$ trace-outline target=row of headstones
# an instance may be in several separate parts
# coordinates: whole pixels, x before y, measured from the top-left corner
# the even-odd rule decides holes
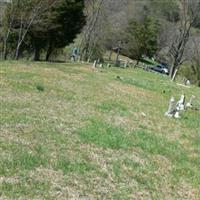
[[[180,100],[176,103],[174,96],[173,98],[172,96],[169,102],[169,105],[168,110],[165,114],[165,116],[171,117],[180,118],[180,112],[193,107],[195,98],[197,98],[193,95],[192,95],[188,103],[185,104],[185,95],[181,95]]]
[[[102,68],[105,66],[101,63],[98,62],[100,61],[95,60],[92,67],[95,68],[99,67]],[[111,66],[108,62],[107,67],[111,67]]]
[[[95,60],[92,67],[95,68],[97,68],[99,66],[100,67],[104,67],[105,65],[104,66],[101,62],[100,64],[98,60]],[[128,61],[124,62],[125,63],[121,66],[120,64],[121,67],[126,68],[129,66],[130,62]],[[111,67],[111,64],[109,63],[105,66],[110,67]]]

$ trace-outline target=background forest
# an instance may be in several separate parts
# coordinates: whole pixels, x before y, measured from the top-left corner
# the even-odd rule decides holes
[[[144,0],[140,1],[136,0],[46,0],[14,0],[10,1],[0,0],[0,51],[1,59],[21,59],[54,61],[64,57],[64,59],[70,58],[71,54],[73,48],[77,48],[79,59],[83,61],[105,60],[105,54],[109,54],[108,59],[111,59],[112,53],[114,51],[138,62],[144,57],[153,58],[162,63],[166,63],[171,67],[170,74],[172,78],[176,69],[186,78],[200,86],[200,0]]]

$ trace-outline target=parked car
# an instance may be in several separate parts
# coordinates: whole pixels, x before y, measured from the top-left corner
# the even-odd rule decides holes
[[[155,65],[150,68],[151,70],[164,74],[169,75],[169,70],[167,66],[160,64],[156,65]]]

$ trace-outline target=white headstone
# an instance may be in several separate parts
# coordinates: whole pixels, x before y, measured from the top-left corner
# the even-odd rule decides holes
[[[181,95],[180,99],[177,103],[176,106],[175,113],[174,117],[176,118],[180,118],[180,111],[186,110],[185,109],[185,95],[183,95],[185,94]]]
[[[174,97],[171,97],[170,102],[169,100],[169,105],[168,110],[165,114],[165,116],[172,117],[174,116],[175,108],[174,109],[175,105],[175,101]]]
[[[185,95],[183,95],[185,94],[181,95],[180,100],[177,102],[176,107],[177,110],[181,111],[185,110]]]
[[[179,117],[180,119],[180,111],[178,110],[176,110],[174,117],[178,119]]]
[[[93,68],[96,68],[97,64],[97,60],[95,60],[93,64]]]
[[[192,108],[193,107],[193,103],[196,97],[193,95],[192,95],[190,99],[190,100],[186,105],[187,108]]]
[[[187,80],[186,83],[187,86],[191,85],[191,84],[190,80]]]

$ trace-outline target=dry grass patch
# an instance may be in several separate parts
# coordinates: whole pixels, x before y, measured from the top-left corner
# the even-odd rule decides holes
[[[145,199],[190,199],[195,200],[200,198],[200,174],[199,170],[200,160],[200,131],[199,110],[183,112],[180,120],[166,118],[164,114],[167,108],[169,99],[172,95],[177,98],[184,92],[188,99],[193,94],[200,98],[200,88],[183,88],[169,81],[167,77],[145,72],[139,69],[127,69],[109,68],[93,71],[91,66],[80,64],[70,64],[19,62],[1,62],[0,84],[1,88],[0,99],[0,199]],[[117,76],[124,77],[118,81]],[[39,85],[43,90],[38,89]]]

